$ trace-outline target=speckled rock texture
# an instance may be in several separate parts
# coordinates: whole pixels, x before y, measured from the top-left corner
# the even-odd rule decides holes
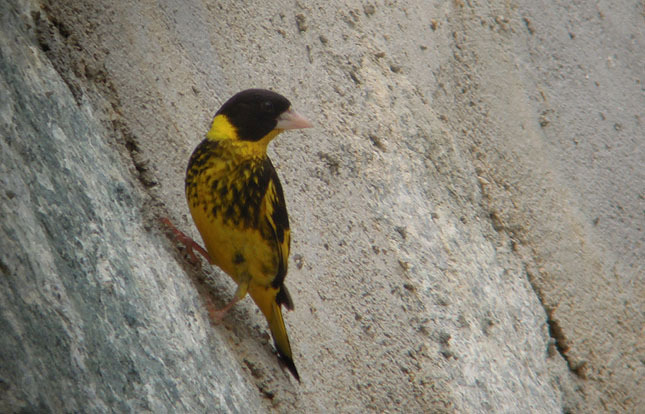
[[[645,20],[642,2],[595,2],[371,1],[45,1],[7,0],[0,9],[0,412],[67,412],[502,413],[633,413],[645,405],[645,174],[644,98]],[[284,315],[303,383],[298,384],[277,364],[264,318],[247,298],[218,325],[209,321],[206,305],[222,306],[234,295],[234,282],[206,263],[194,265],[158,220],[164,216],[196,238],[183,195],[183,175],[188,156],[204,135],[214,112],[231,94],[249,87],[265,87],[286,95],[317,127],[278,136],[269,151],[283,184],[292,223],[292,253],[287,281],[297,309]]]

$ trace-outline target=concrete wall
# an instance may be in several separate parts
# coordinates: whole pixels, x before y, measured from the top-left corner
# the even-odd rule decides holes
[[[635,412],[644,405],[645,315],[645,153],[643,88],[645,45],[643,2],[436,1],[296,2],[106,1],[84,2],[6,0],[1,5],[0,57],[0,411],[61,412],[510,412]],[[189,154],[205,133],[214,112],[232,94],[249,86],[278,90],[317,125],[315,129],[282,134],[269,148],[287,197],[293,236],[288,284],[297,308],[285,317],[302,383],[297,384],[278,366],[264,320],[248,298],[219,324],[210,323],[205,304],[224,305],[234,293],[234,283],[217,269],[191,265],[157,220],[166,216],[196,238],[183,195],[183,175]]]

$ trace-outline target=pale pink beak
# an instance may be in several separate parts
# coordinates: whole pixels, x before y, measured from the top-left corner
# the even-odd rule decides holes
[[[286,111],[281,114],[277,119],[278,122],[275,128],[284,130],[293,129],[297,129],[308,128],[313,127],[313,124],[307,119],[290,108]]]

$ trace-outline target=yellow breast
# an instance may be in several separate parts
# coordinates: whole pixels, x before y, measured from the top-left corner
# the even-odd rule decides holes
[[[215,264],[221,268],[237,282],[244,276],[250,276],[252,283],[267,287],[274,279],[278,271],[280,253],[273,234],[268,234],[265,223],[267,210],[265,196],[268,176],[262,172],[263,158],[240,153],[238,148],[233,147],[226,142],[219,142],[206,139],[197,148],[191,158],[186,179],[186,194],[192,217],[204,241],[206,248]]]

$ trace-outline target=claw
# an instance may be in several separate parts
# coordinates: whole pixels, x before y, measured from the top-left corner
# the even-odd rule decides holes
[[[225,316],[230,309],[239,301],[244,298],[248,290],[250,278],[249,279],[239,284],[233,299],[225,306],[218,310],[214,308],[213,303],[209,301],[207,305],[208,310],[211,318],[215,324],[219,323]]]
[[[208,311],[212,321],[216,324],[220,323],[225,316],[228,312],[241,298],[234,297],[227,305],[220,309],[215,309],[212,303],[207,304]]]

